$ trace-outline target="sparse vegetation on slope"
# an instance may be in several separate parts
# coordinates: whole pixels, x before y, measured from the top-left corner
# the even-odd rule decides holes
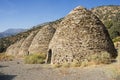
[[[110,6],[103,6],[97,7],[92,9],[91,11],[98,16],[98,17],[104,24],[107,28],[112,39],[117,38],[115,37],[120,36],[120,6],[108,5]]]
[[[11,61],[15,58],[11,55],[7,55],[3,53],[1,53],[0,56],[0,61]]]
[[[114,44],[115,42],[119,42],[120,41],[120,37],[117,37],[113,39]]]

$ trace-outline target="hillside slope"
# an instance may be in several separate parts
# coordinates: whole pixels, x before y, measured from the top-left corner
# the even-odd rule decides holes
[[[104,23],[107,28],[112,39],[118,37],[116,36],[120,36],[120,6],[108,5],[110,6],[102,6],[94,8],[91,9],[92,12],[96,15],[97,15],[98,18]]]

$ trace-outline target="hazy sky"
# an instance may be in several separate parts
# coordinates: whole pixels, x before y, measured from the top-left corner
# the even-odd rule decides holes
[[[65,16],[66,15],[74,8],[75,8],[75,7],[80,5],[85,7],[89,9],[97,6],[106,5],[120,5],[120,0],[0,0],[0,32],[5,30],[9,28],[29,28],[33,26],[41,23],[50,21],[58,19]]]

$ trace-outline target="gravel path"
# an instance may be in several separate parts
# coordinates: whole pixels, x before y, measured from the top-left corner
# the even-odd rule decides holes
[[[110,75],[106,74],[104,69],[103,69],[99,67],[94,67],[78,68],[54,68],[49,66],[51,65],[43,64],[25,64],[20,60],[15,60],[17,61],[12,61],[0,62],[0,80],[116,80],[111,78],[110,79]]]

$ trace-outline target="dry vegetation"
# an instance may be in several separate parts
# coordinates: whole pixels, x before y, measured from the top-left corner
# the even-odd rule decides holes
[[[74,60],[73,62],[69,63],[68,62],[61,64],[55,64],[52,66],[57,68],[62,67],[66,68],[73,67],[84,67],[92,65],[96,65],[105,64],[110,64],[112,61],[109,56],[110,56],[107,52],[103,52],[103,54],[102,55],[98,55],[96,54],[88,57],[88,59],[83,60],[85,61],[79,62],[76,60],[77,61]]]
[[[113,39],[114,44],[115,42],[119,42],[120,40],[120,36]]]
[[[0,53],[0,61],[11,61],[15,58],[11,55],[7,55],[3,53]]]
[[[120,21],[120,6],[108,5],[110,6],[102,6],[95,8],[92,9],[92,12],[96,14],[98,18],[102,21],[108,30],[109,33],[111,38],[113,39],[119,36],[120,36],[120,23],[119,25]]]
[[[27,64],[41,64],[45,63],[46,55],[44,54],[31,54],[29,55],[24,57],[24,62]]]

